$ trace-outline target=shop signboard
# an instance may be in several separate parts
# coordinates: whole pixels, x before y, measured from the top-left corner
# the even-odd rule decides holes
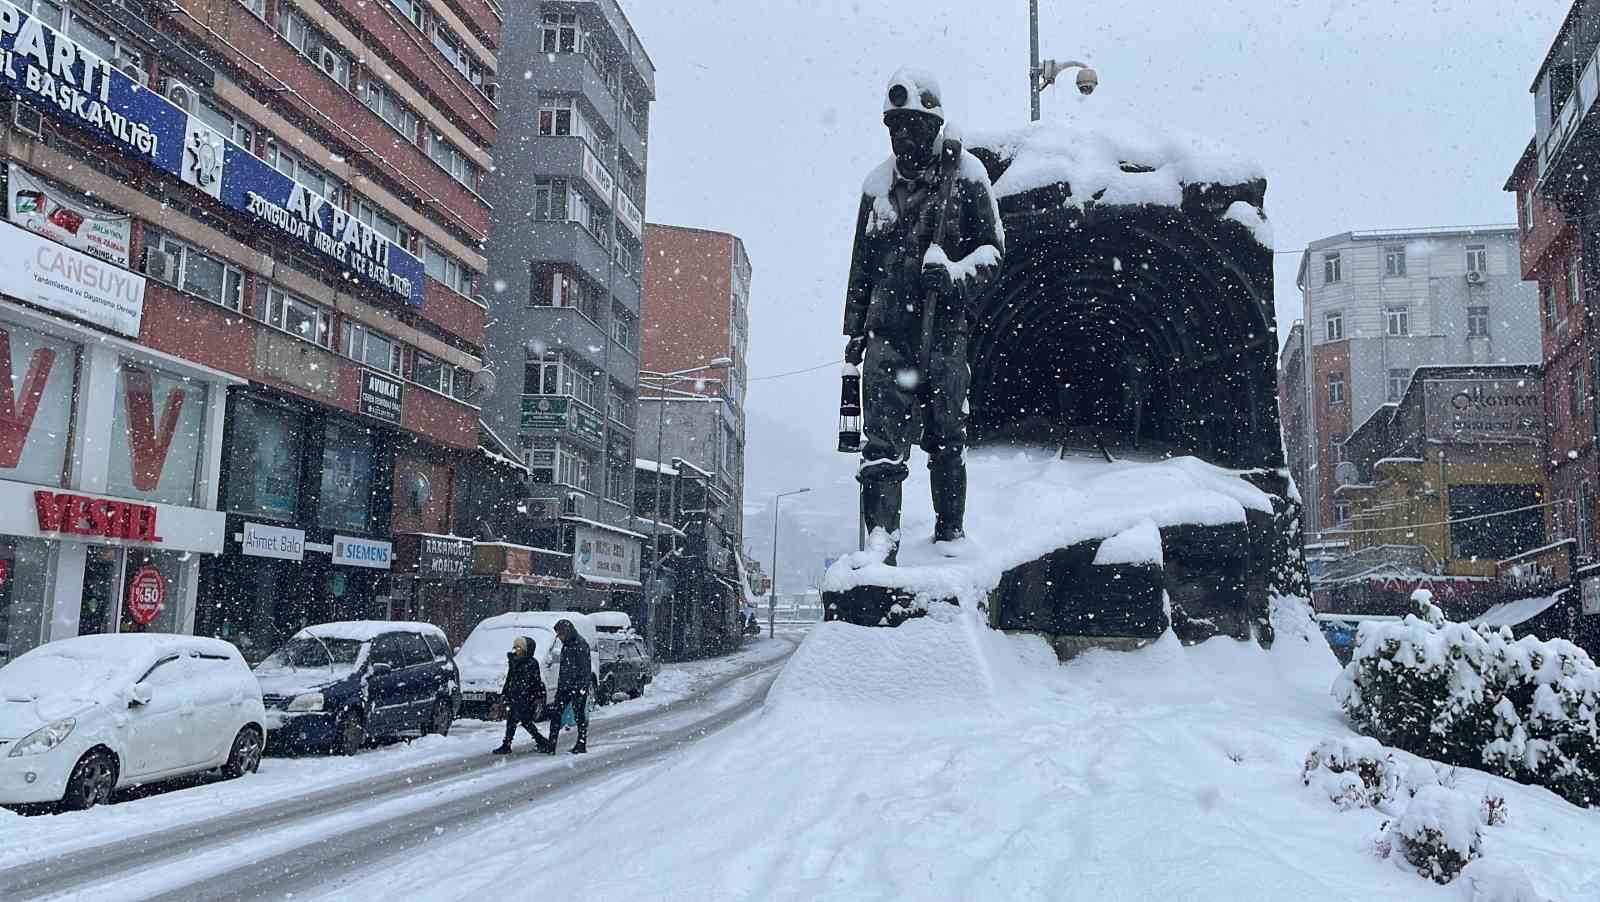
[[[414,569],[416,577],[428,579],[456,579],[466,576],[472,566],[474,557],[474,544],[471,539],[454,536],[422,533],[398,536],[396,540],[396,555],[399,560],[411,566],[402,569]]]
[[[596,156],[583,144],[582,171],[585,179],[601,198],[609,200],[614,196],[616,186],[613,178]]]
[[[559,430],[564,428],[567,422],[568,398],[564,397],[537,395],[524,395],[521,400],[520,426],[524,430]]]
[[[0,534],[98,544],[146,546],[157,545],[170,551],[221,554],[227,515],[220,511],[161,503],[140,503],[117,497],[42,489],[38,485],[0,479]]]
[[[639,544],[637,539],[592,527],[579,525],[575,529],[574,571],[578,576],[597,577],[603,579],[638,581],[639,577]]]
[[[0,291],[4,293],[127,336],[137,336],[141,325],[146,282],[144,277],[103,260],[47,239],[10,223],[0,223]]]
[[[643,214],[625,193],[619,188],[616,195],[617,204],[616,209],[619,221],[637,238],[643,238],[642,232],[644,225]]]
[[[392,555],[392,545],[388,541],[354,537],[335,535],[332,546],[332,564],[375,569],[390,570]]]
[[[42,236],[123,267],[128,266],[131,235],[131,216],[102,212],[64,198],[64,194],[12,162],[8,167],[7,198],[7,218],[13,223]]]
[[[568,426],[571,433],[595,443],[603,441],[603,427],[600,415],[596,412],[580,404],[571,405]]]
[[[401,421],[403,396],[403,382],[370,370],[363,369],[361,373],[360,390],[358,400],[358,410],[361,414],[393,424],[398,425]]]
[[[304,530],[246,522],[241,535],[241,553],[247,556],[264,557],[296,561],[303,561],[305,546],[305,535]]]
[[[1576,539],[1566,539],[1498,562],[1497,573],[1503,597],[1510,598],[1546,595],[1571,585],[1575,568]]]
[[[1543,400],[1542,382],[1536,377],[1528,378],[1507,377],[1495,379],[1428,379],[1424,385],[1425,432],[1427,438],[1462,443],[1515,440],[1533,440],[1542,436]]]
[[[334,263],[351,279],[420,307],[424,302],[423,263],[384,236],[280,172],[183,109],[138,82],[105,59],[9,3],[0,3],[0,85],[54,118],[103,139],[133,159],[147,163],[302,245],[307,251]]]
[[[164,608],[166,593],[166,582],[158,567],[148,565],[139,569],[129,577],[127,591],[127,612],[130,619],[140,627],[149,626],[157,618]]]

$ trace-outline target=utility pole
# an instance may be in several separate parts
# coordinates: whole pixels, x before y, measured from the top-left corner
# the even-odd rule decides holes
[[[774,503],[774,521],[772,559],[773,572],[769,590],[769,638],[775,637],[775,609],[777,593],[778,542],[780,517],[780,505],[782,498],[803,493],[809,492],[811,488],[808,487],[777,494]]]
[[[1039,17],[1038,0],[1029,0],[1030,10],[1030,65],[1029,69],[1030,111],[1030,121],[1038,121],[1041,115],[1039,74],[1040,68],[1038,22]]]

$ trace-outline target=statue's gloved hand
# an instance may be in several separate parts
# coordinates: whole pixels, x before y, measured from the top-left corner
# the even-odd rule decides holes
[[[924,263],[922,271],[922,284],[925,291],[942,295],[950,293],[954,285],[953,278],[946,264],[942,262],[929,261]]]
[[[851,336],[848,340],[844,356],[846,362],[853,366],[859,366],[864,358],[867,340],[865,336]]]

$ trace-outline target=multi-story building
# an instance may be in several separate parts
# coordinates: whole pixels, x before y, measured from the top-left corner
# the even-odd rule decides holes
[[[1305,384],[1305,330],[1303,321],[1296,320],[1292,325],[1280,353],[1278,371],[1279,411],[1285,442],[1286,461],[1291,475],[1300,491],[1305,491],[1310,484],[1307,466],[1306,441],[1295,439],[1306,434],[1306,420],[1308,399]]]
[[[664,461],[678,456],[715,475],[718,489],[730,500],[724,531],[735,549],[742,547],[742,526],[749,305],[752,268],[741,239],[729,233],[651,223],[646,226],[643,316],[641,351],[643,370],[656,374],[676,373],[731,360],[728,365],[697,372],[684,379],[662,383],[640,391],[641,456]],[[669,430],[653,429],[670,420]]]
[[[1517,255],[1517,228],[1496,227],[1347,232],[1312,242],[1302,256],[1297,283],[1302,292],[1305,353],[1306,426],[1288,440],[1303,442],[1307,477],[1300,488],[1305,504],[1308,542],[1347,520],[1349,507],[1334,496],[1342,446],[1353,430],[1383,405],[1398,403],[1417,368],[1430,365],[1532,363],[1540,360],[1540,337],[1534,285],[1523,281]]]
[[[402,0],[349,5],[310,0],[124,0],[115,4],[24,0],[20,9],[0,3],[0,47],[10,52],[2,74],[7,197],[0,322],[11,372],[0,485],[15,495],[0,534],[0,659],[46,639],[83,633],[150,628],[223,635],[257,657],[304,622],[388,614],[393,542],[402,533],[450,533],[456,462],[477,452],[485,304],[477,295],[491,208],[483,198],[497,113],[492,96],[501,12],[488,0]]]
[[[577,607],[602,603],[610,591],[638,593],[641,534],[629,529],[632,515],[648,117],[654,94],[654,67],[616,0],[536,2],[506,22],[501,53],[516,62],[521,77],[502,80],[498,96],[501,127],[494,171],[487,180],[495,203],[488,255],[493,319],[486,344],[498,387],[483,407],[488,427],[524,452],[531,474],[528,526],[518,541],[574,555],[578,579],[588,589],[558,599]]]
[[[1537,191],[1537,145],[1531,141],[1504,187],[1517,194],[1521,237],[1521,269],[1524,278],[1538,285],[1542,341],[1545,408],[1546,457],[1552,504],[1547,510],[1547,526],[1552,537],[1576,539],[1579,559],[1593,558],[1596,532],[1595,480],[1597,475],[1596,414],[1593,398],[1594,363],[1597,350],[1584,305],[1582,244],[1578,224]]]

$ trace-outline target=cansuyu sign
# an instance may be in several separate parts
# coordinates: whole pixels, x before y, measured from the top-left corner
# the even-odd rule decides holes
[[[315,254],[336,263],[350,280],[399,297],[415,308],[423,305],[423,263],[388,239],[278,171],[165,98],[136,82],[106,60],[11,4],[0,0],[0,84],[59,120],[93,134],[288,237]]]

